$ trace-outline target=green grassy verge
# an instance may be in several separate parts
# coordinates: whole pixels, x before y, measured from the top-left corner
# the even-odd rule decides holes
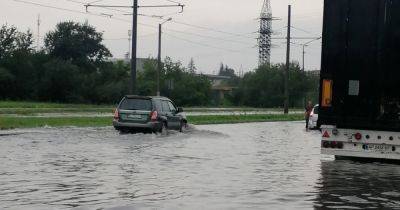
[[[184,111],[189,112],[207,112],[226,111],[234,111],[241,112],[260,111],[266,111],[264,112],[270,111],[279,112],[279,111],[283,112],[283,108],[260,108],[242,107],[220,107],[222,108],[216,107],[212,107],[208,108],[204,107],[191,107],[185,108],[184,106]],[[303,111],[303,109],[301,108],[293,108],[289,110],[292,111]]]
[[[65,104],[53,103],[31,102],[27,102],[5,101],[0,101],[0,114],[11,114],[26,115],[30,115],[42,113],[80,113],[84,112],[97,113],[112,113],[114,108],[113,106],[109,105],[100,105],[78,104]]]
[[[84,108],[0,108],[0,114],[10,114],[27,115],[31,115],[43,113],[113,113],[115,108],[110,107],[108,108],[86,108],[82,107]]]
[[[305,119],[303,114],[293,114],[287,115],[281,114],[277,115],[269,114],[261,114],[259,115],[229,115],[217,116],[213,115],[199,116],[188,116],[188,120],[189,122],[197,125],[212,124],[229,124],[238,123],[259,122],[264,122],[287,121],[296,121]]]
[[[84,127],[94,127],[111,126],[112,119],[109,117],[70,117],[54,118],[20,117],[0,117],[0,129],[29,128],[42,127],[46,126],[57,127],[71,126]],[[226,124],[235,123],[258,122],[286,121],[295,121],[303,119],[303,115],[292,114],[290,115],[248,115],[226,116],[192,116],[188,117],[189,123],[197,125],[212,124]]]
[[[64,104],[54,103],[32,102],[1,101],[0,102],[0,114],[9,114],[28,115],[32,115],[42,113],[80,113],[84,112],[91,113],[109,113],[114,111],[115,106],[111,105],[101,105],[79,104]],[[246,112],[249,111],[283,111],[282,108],[262,108],[240,107],[223,107],[219,108],[211,107],[186,107],[183,109],[187,112],[205,112],[228,111]],[[291,111],[302,111],[302,109],[294,108],[296,109],[291,109]]]
[[[51,108],[56,108],[60,109],[65,108],[67,109],[72,108],[111,108],[114,106],[106,105],[100,105],[80,104],[67,104],[55,103],[35,102],[31,102],[25,101],[27,102],[21,101],[0,101],[0,108],[34,108],[38,109]]]

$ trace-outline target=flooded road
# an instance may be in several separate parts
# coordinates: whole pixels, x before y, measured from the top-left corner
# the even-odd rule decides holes
[[[319,132],[304,132],[303,123],[293,122],[263,123],[199,126],[184,133],[173,133],[168,136],[144,135],[120,135],[111,128],[65,128],[59,129],[49,128],[3,132],[0,136],[0,209],[169,209],[364,209],[368,208],[383,209],[400,208],[400,165],[380,163],[361,163],[348,160],[334,160],[332,156],[319,155]]]

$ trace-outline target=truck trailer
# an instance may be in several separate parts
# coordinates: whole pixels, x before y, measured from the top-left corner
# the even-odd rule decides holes
[[[320,106],[318,124],[322,129],[321,153],[326,154],[345,157],[388,159],[400,160],[400,0],[325,0],[324,5],[321,76],[320,85]]]

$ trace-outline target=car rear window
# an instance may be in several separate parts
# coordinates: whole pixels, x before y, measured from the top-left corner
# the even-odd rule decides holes
[[[151,100],[145,99],[128,99],[128,98],[123,100],[120,106],[120,109],[127,110],[139,110],[152,111],[152,104]]]

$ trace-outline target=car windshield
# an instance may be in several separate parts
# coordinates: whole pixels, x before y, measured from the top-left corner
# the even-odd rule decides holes
[[[151,100],[145,99],[126,99],[124,100],[123,100],[120,106],[120,109],[125,110],[140,110],[151,111],[152,109],[152,105]]]

